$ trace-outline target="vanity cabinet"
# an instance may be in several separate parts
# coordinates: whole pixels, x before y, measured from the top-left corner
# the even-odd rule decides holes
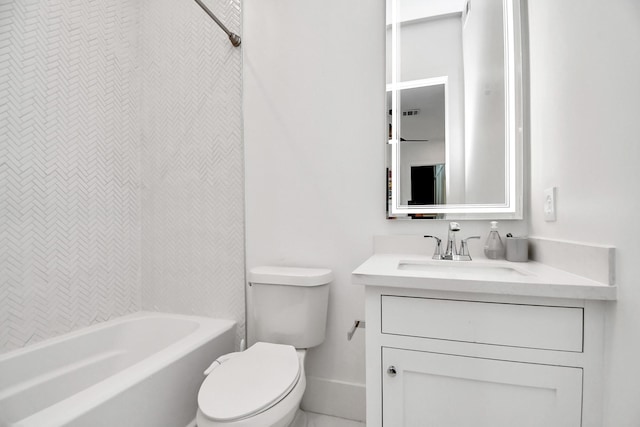
[[[601,425],[603,320],[603,303],[597,301],[433,291],[375,286],[366,286],[367,353],[367,427],[399,427],[403,426],[476,427],[484,426],[499,427],[595,427]]]
[[[479,358],[392,348],[382,348],[383,366],[394,371],[393,375],[383,375],[383,426],[432,426],[521,427],[579,427],[581,422],[582,369]]]

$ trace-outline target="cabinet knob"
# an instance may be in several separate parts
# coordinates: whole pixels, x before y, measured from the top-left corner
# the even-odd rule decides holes
[[[387,368],[387,374],[392,377],[396,376],[397,372],[395,366],[392,365]]]

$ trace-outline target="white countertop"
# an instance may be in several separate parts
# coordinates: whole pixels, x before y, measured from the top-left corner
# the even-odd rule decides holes
[[[361,285],[430,290],[525,296],[564,298],[595,300],[616,300],[617,286],[601,283],[536,262],[514,263],[502,260],[475,259],[471,261],[432,261],[430,257],[422,255],[394,253],[376,253],[352,272],[352,283]],[[398,269],[400,263],[408,264],[409,268],[414,264],[418,265],[419,269]],[[505,272],[514,274],[500,274]]]

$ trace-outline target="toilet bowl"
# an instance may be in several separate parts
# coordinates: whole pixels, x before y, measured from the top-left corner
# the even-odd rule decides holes
[[[247,307],[248,339],[253,345],[243,352],[226,355],[215,361],[205,373],[206,377],[198,394],[198,409],[196,419],[198,427],[300,427],[306,424],[304,414],[299,408],[306,386],[304,364],[306,349],[320,345],[325,337],[329,284],[334,276],[330,269],[264,266],[251,269],[248,274]]]
[[[198,397],[197,427],[288,427],[296,417],[306,386],[306,382],[304,370],[305,350],[295,350],[293,346],[258,342],[244,352],[235,354],[213,370],[202,384]]]

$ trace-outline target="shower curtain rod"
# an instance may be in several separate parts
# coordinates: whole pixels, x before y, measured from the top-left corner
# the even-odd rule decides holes
[[[236,34],[231,32],[227,28],[211,11],[201,0],[194,0],[220,27],[228,36],[233,46],[236,47],[240,46],[241,42],[241,38]]]

